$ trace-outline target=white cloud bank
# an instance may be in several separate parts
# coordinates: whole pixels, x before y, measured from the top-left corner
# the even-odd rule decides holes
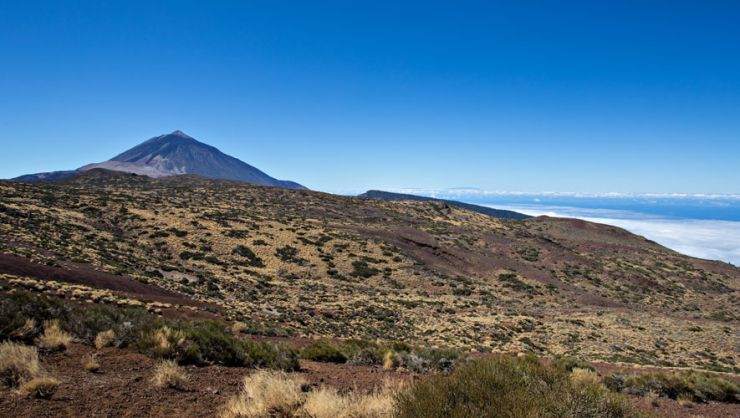
[[[577,218],[589,221],[617,226],[639,235],[644,236],[665,246],[681,253],[700,258],[725,261],[740,266],[740,222],[726,221],[663,218],[630,211],[622,211],[603,209],[589,209],[559,206],[517,205],[489,205],[496,208],[511,210],[534,216],[547,215],[547,216]]]
[[[615,199],[632,198],[669,199],[722,200],[729,200],[736,201],[740,200],[740,194],[691,193],[634,193],[612,192],[568,192],[554,191],[532,192],[510,191],[497,191],[485,190],[469,187],[461,187],[459,188],[437,189],[405,188],[387,190],[401,193],[412,194],[449,199],[463,199],[473,197],[479,198],[483,197],[530,196],[557,197],[590,198],[611,198]]]

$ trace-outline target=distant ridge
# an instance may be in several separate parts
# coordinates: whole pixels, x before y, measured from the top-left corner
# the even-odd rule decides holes
[[[97,168],[138,174],[156,178],[176,175],[191,174],[216,179],[235,180],[253,184],[291,189],[307,189],[294,181],[279,180],[240,160],[225,154],[216,148],[198,141],[181,131],[177,130],[171,133],[154,137],[104,162],[85,165],[77,170],[42,173],[21,176],[12,180],[28,182],[35,182],[57,180],[69,177],[81,172]]]
[[[510,219],[523,219],[530,218],[530,216],[512,211],[496,209],[457,201],[433,198],[429,197],[375,190],[370,190],[357,196],[359,198],[376,200],[395,201],[409,200],[416,201],[429,201],[444,202],[450,206],[464,209],[490,216],[492,217]]]

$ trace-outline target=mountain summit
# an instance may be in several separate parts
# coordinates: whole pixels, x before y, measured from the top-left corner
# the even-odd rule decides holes
[[[51,180],[68,177],[77,173],[97,168],[134,173],[151,177],[163,177],[176,175],[189,174],[218,179],[236,180],[254,184],[292,189],[305,189],[303,185],[290,181],[277,180],[256,168],[224,153],[212,146],[200,142],[181,131],[177,130],[171,133],[154,137],[104,162],[86,165],[76,170],[28,175],[15,178],[21,181],[38,181]]]

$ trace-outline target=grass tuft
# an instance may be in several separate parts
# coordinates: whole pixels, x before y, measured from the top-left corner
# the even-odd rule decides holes
[[[20,386],[19,391],[22,395],[43,399],[49,399],[56,391],[60,384],[60,380],[50,377],[36,377],[24,383]]]
[[[41,370],[37,348],[32,346],[27,346],[13,342],[2,342],[0,345],[0,383],[9,387],[17,387],[26,382],[40,376]]]
[[[228,402],[221,414],[221,418],[253,418],[273,416],[291,416],[301,402],[302,397],[301,382],[293,380],[284,372],[261,370],[245,377],[243,391]]]
[[[116,333],[111,329],[99,332],[96,336],[94,342],[96,349],[101,349],[101,348],[109,346],[113,344],[116,338]]]
[[[170,388],[183,390],[188,380],[187,376],[180,366],[175,361],[169,360],[164,360],[155,365],[152,381],[155,387],[162,388]]]
[[[71,335],[63,330],[61,328],[58,320],[44,321],[44,332],[37,340],[37,345],[42,349],[49,351],[63,351],[70,345],[73,339]]]
[[[94,353],[83,356],[82,361],[82,365],[84,369],[92,373],[98,372],[101,366],[98,357],[97,353]]]

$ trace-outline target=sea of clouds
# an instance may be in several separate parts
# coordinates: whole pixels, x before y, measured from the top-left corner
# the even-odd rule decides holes
[[[667,247],[684,254],[705,259],[718,260],[740,265],[740,222],[734,221],[694,219],[676,219],[651,215],[633,211],[557,206],[525,205],[506,205],[497,204],[488,206],[515,211],[529,215],[536,216],[544,215],[558,217],[578,218],[589,221],[617,226],[657,242]]]
[[[462,201],[502,209],[511,210],[534,216],[545,215],[556,217],[577,218],[617,226],[652,240],[681,253],[699,258],[724,261],[740,266],[740,194],[655,194],[635,193],[523,192],[489,191],[469,187],[459,188],[438,190],[418,189],[401,189],[396,192]]]

